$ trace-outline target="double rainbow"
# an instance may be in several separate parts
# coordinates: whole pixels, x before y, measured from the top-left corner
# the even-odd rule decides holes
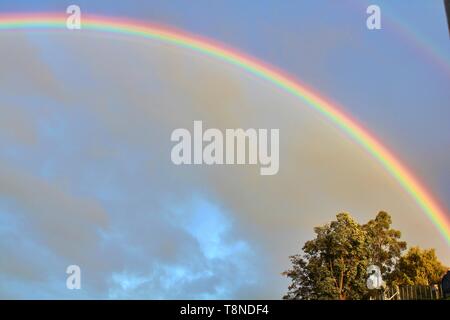
[[[161,41],[196,51],[222,60],[237,66],[266,80],[296,96],[329,119],[365,148],[368,152],[378,160],[383,166],[413,198],[440,232],[450,246],[450,224],[449,217],[424,185],[384,146],[371,134],[348,115],[343,113],[336,104],[329,102],[325,98],[281,71],[274,68],[234,50],[201,38],[167,28],[129,20],[106,17],[82,15],[82,30],[69,32],[79,32],[85,30],[89,30],[134,36]],[[56,29],[62,30],[66,28],[66,16],[51,14],[38,14],[34,15],[18,14],[8,14],[0,17],[0,30],[37,29],[51,30]]]

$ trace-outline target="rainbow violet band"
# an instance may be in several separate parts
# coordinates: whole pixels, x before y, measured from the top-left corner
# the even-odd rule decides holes
[[[348,115],[343,113],[337,105],[326,100],[326,98],[320,95],[283,72],[275,68],[237,51],[198,37],[165,27],[157,26],[130,20],[107,17],[82,15],[82,29],[73,32],[81,32],[85,30],[89,30],[135,36],[161,41],[196,51],[222,60],[239,67],[289,92],[303,101],[330,120],[366,149],[369,153],[379,161],[382,165],[400,184],[413,198],[437,228],[450,246],[450,221],[448,216],[424,185],[397,158],[370,133]],[[37,29],[49,30],[66,28],[66,16],[54,14],[40,14],[31,15],[23,14],[16,14],[0,15],[0,30]]]

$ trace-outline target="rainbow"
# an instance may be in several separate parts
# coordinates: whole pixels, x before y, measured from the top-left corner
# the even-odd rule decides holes
[[[384,29],[391,31],[395,34],[397,38],[405,44],[415,49],[414,52],[420,55],[448,77],[450,76],[450,62],[448,54],[445,54],[424,35],[419,30],[415,30],[400,15],[396,15],[393,11],[389,10],[389,6],[383,6],[382,23]],[[355,14],[360,14],[365,11],[370,2],[356,0],[358,1],[346,2],[343,3],[347,5],[347,9],[353,10]],[[436,18],[437,23],[441,22],[445,23],[444,3],[441,3],[436,6],[442,5],[442,10],[438,9],[442,16]],[[448,39],[447,31],[444,24],[442,26],[442,33],[443,37],[440,41],[447,41]]]
[[[330,120],[366,149],[400,184],[413,198],[436,227],[450,246],[450,222],[447,214],[427,189],[400,160],[370,133],[355,121],[350,115],[346,114],[336,105],[285,73],[275,68],[237,51],[223,46],[208,40],[165,27],[157,26],[135,21],[108,17],[82,15],[82,30],[67,30],[67,32],[82,32],[88,30],[135,36],[160,41],[196,51],[219,59],[241,68],[281,88],[297,97]],[[0,16],[0,30],[20,30],[25,29],[62,30],[66,29],[66,16],[54,14],[9,14]]]

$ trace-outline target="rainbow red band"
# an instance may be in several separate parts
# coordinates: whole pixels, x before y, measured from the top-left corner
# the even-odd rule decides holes
[[[364,147],[369,153],[373,155],[413,198],[422,209],[450,245],[450,221],[448,216],[424,185],[384,146],[372,135],[353,120],[350,116],[343,113],[336,105],[329,102],[309,88],[280,71],[274,68],[236,51],[203,39],[164,27],[157,27],[134,21],[120,19],[83,15],[82,30],[91,30],[144,37],[150,39],[162,41],[197,51],[215,57],[242,68],[280,87],[298,97],[319,112],[328,118]],[[29,29],[66,29],[66,16],[49,14],[27,15],[22,14],[10,15],[0,17],[0,30]]]

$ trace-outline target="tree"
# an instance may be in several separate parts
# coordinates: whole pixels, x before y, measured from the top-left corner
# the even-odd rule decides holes
[[[434,249],[424,250],[417,247],[411,248],[406,254],[401,256],[407,246],[406,242],[400,240],[401,232],[391,228],[392,220],[388,213],[380,211],[375,218],[362,225],[358,224],[348,213],[341,213],[336,216],[337,220],[323,226],[314,228],[316,238],[306,242],[303,248],[303,254],[298,254],[290,257],[292,268],[282,274],[292,279],[288,289],[288,293],[282,298],[287,299],[360,299],[367,298],[373,293],[366,288],[367,272],[367,267],[373,264],[380,268],[383,280],[389,285],[428,285],[439,283],[446,269],[437,258]]]
[[[439,284],[447,269],[438,259],[434,249],[421,249],[418,247],[413,247],[402,257],[401,257],[393,274],[393,281],[399,285],[426,285]]]
[[[375,219],[371,220],[366,224],[363,227],[367,234],[367,243],[370,259],[370,264],[377,265],[380,269],[384,279],[389,280],[402,253],[406,249],[407,245],[405,241],[400,241],[401,236],[401,232],[391,228],[392,220],[390,215],[384,211],[380,211],[377,215]]]
[[[306,242],[303,248],[304,255],[295,255],[290,257],[293,267],[282,274],[291,278],[292,282],[284,299],[361,299],[367,295],[367,289],[365,285],[366,268],[369,262],[366,231],[347,213],[341,213],[336,216],[337,220],[323,226],[315,228],[316,238]]]

